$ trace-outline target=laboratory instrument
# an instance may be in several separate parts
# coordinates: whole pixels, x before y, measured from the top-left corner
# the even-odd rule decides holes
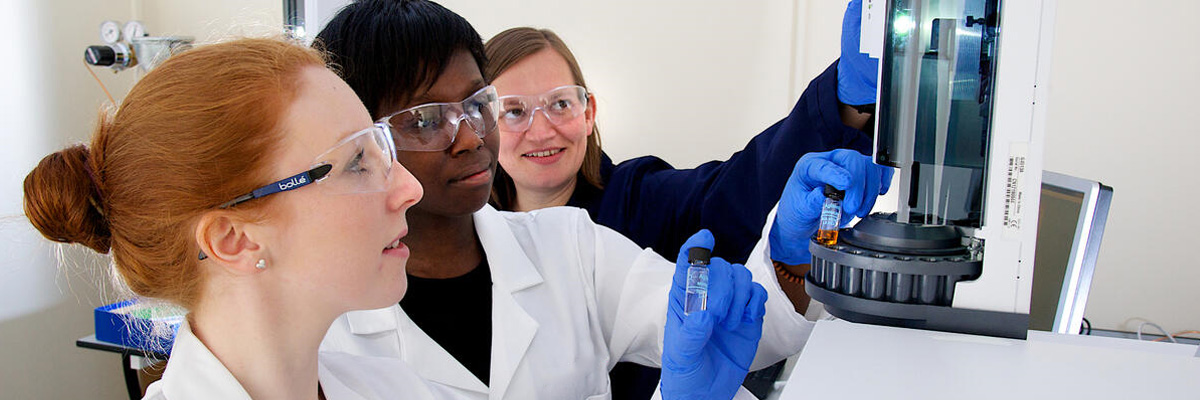
[[[836,245],[829,247],[811,239],[812,268],[806,279],[806,291],[834,316],[858,322],[1016,338],[1025,338],[1029,322],[1030,302],[1047,99],[1054,0],[1002,2],[996,0],[888,0],[885,19],[876,120],[875,163],[900,169],[898,212],[876,213],[841,231]]]
[[[100,27],[100,37],[105,44],[88,46],[85,50],[84,59],[87,64],[100,67],[107,67],[117,72],[137,66],[144,72],[148,72],[171,55],[190,48],[195,39],[189,36],[165,36],[159,37],[149,36],[144,25],[138,21],[130,21],[122,28],[117,21],[104,21]]]

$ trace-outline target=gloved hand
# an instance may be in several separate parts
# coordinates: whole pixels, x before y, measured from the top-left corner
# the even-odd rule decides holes
[[[809,264],[812,258],[808,248],[809,237],[816,232],[825,198],[823,185],[828,184],[846,192],[842,204],[842,218],[838,226],[843,226],[855,217],[864,217],[869,214],[878,196],[886,193],[889,189],[893,173],[892,168],[874,164],[871,158],[852,150],[839,149],[827,152],[806,154],[796,163],[782,194],[773,225],[769,233],[771,259],[792,265]]]
[[[838,63],[838,99],[843,103],[849,105],[857,105],[872,104],[876,102],[877,77],[879,64],[878,58],[869,58],[866,53],[860,53],[861,16],[862,0],[852,0],[848,5],[844,15],[841,40],[841,57]]]
[[[762,286],[752,281],[750,272],[742,265],[729,263],[721,258],[711,258],[709,266],[709,284],[706,310],[684,316],[684,304],[688,263],[688,248],[703,247],[711,250],[715,242],[712,234],[707,230],[701,230],[687,240],[680,250],[670,292],[662,362],[661,391],[662,399],[731,399],[738,391],[754,358],[761,335],[767,292]]]

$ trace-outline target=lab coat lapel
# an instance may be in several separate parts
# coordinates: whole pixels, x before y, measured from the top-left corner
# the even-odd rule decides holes
[[[171,354],[171,364],[165,371],[160,384],[162,393],[167,398],[172,400],[211,399],[215,398],[237,400],[250,400],[250,396],[231,373],[225,367],[191,331],[188,323],[184,322],[177,332]]]
[[[543,283],[543,278],[524,251],[504,217],[488,204],[482,209],[475,213],[475,225],[492,270],[493,288],[493,324],[492,355],[490,379],[492,391],[491,399],[504,399],[524,356],[537,332],[539,325],[529,314],[520,300],[520,292]]]
[[[489,389],[466,368],[415,324],[397,304],[384,309],[347,313],[352,333],[359,335],[371,335],[384,332],[394,332],[397,339],[394,349],[396,353],[392,356],[402,359],[422,378],[464,390],[487,394]]]

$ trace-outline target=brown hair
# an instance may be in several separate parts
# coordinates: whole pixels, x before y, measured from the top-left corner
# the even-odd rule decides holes
[[[266,167],[282,134],[277,125],[298,91],[297,76],[305,66],[325,66],[322,54],[298,44],[275,39],[243,39],[190,49],[165,61],[134,86],[115,113],[102,112],[89,146],[79,144],[46,156],[24,180],[24,208],[27,217],[45,237],[56,242],[79,243],[101,253],[111,252],[118,272],[131,290],[138,295],[166,300],[189,308],[194,306],[202,278],[193,228],[203,213],[266,182]],[[244,213],[251,219],[262,218],[264,201],[248,203],[231,212]]]
[[[485,77],[489,82],[523,59],[547,48],[552,49],[564,58],[568,65],[575,84],[587,88],[581,69],[573,54],[564,42],[552,30],[527,27],[506,29],[486,42],[485,47],[487,62],[484,73]],[[602,150],[598,127],[594,123],[592,131],[587,140],[587,147],[581,167],[578,173],[578,184],[589,184],[598,189],[603,189],[603,181],[600,171]],[[503,168],[498,166],[492,192],[491,203],[500,210],[511,210],[515,204],[516,190],[512,178]]]

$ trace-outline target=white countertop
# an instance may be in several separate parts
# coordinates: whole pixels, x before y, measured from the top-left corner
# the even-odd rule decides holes
[[[842,321],[819,321],[778,398],[786,400],[801,399],[1183,399],[1200,399],[1200,362],[1196,346],[1091,336],[1065,335],[1031,331],[1028,340],[1019,340],[858,324]]]

